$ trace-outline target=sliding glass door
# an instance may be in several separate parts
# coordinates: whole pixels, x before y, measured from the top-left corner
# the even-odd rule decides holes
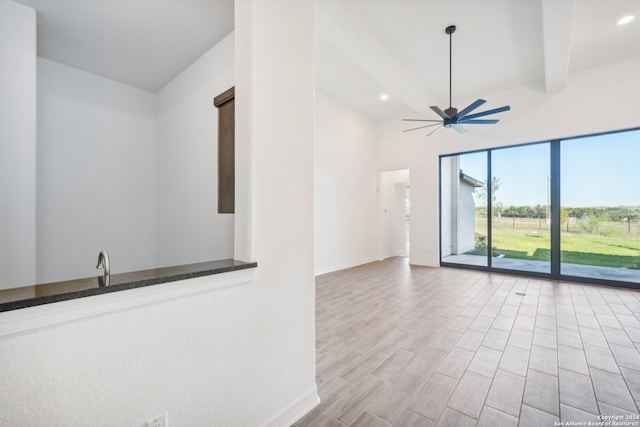
[[[561,204],[560,215],[561,237],[561,275],[633,282],[640,283],[640,130],[563,141],[561,147]]]
[[[493,251],[492,266],[498,268],[546,273],[550,273],[550,199],[549,195],[550,165],[549,157],[550,143],[542,143],[518,147],[491,150],[491,155],[492,245]]]
[[[440,164],[442,190],[441,195],[441,253],[443,261],[455,264],[478,266],[487,266],[488,243],[487,194],[485,183],[487,175],[487,152],[479,152],[443,157]]]
[[[623,283],[640,284],[640,129],[592,136],[444,156],[440,157],[441,264],[462,265],[476,268],[527,273],[554,278],[578,278],[597,283]]]

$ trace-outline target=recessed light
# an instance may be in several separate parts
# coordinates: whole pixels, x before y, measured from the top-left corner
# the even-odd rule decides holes
[[[383,94],[381,95],[380,96],[380,100],[385,101],[389,99],[389,96],[387,94]]]
[[[621,18],[617,23],[617,25],[624,25],[634,20],[635,16],[631,15]]]

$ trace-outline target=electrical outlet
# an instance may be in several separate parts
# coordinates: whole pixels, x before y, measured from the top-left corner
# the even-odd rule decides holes
[[[146,427],[168,427],[168,416],[167,412],[164,412],[164,413],[151,420],[146,423]]]

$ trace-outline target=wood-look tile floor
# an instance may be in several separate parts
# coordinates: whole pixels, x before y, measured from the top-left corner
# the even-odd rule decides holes
[[[396,426],[552,426],[559,421],[598,422],[598,415],[631,417],[619,420],[639,425],[640,385],[640,291],[447,268],[430,268],[409,266],[406,258],[394,258],[321,276],[316,278],[316,325],[317,383],[321,404],[296,423],[296,427]]]

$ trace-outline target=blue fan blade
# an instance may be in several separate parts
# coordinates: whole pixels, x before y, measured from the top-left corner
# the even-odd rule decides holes
[[[459,124],[494,124],[498,123],[499,120],[495,119],[465,119],[467,118],[458,121]]]
[[[450,117],[439,108],[440,107],[434,106],[430,106],[430,110],[431,108],[437,114],[444,119],[449,119]]]
[[[442,121],[437,122],[439,123],[431,124],[414,128],[405,130],[402,131],[404,132],[412,131],[414,130],[421,129],[425,128],[430,127],[441,125]]]
[[[469,115],[463,118],[466,120],[467,119],[472,119],[501,112],[510,110],[510,106],[503,106],[505,107],[501,107],[494,109]]]
[[[474,110],[486,102],[486,100],[480,99],[479,99],[474,102],[456,114],[453,118],[458,120],[462,118],[467,114]]]

